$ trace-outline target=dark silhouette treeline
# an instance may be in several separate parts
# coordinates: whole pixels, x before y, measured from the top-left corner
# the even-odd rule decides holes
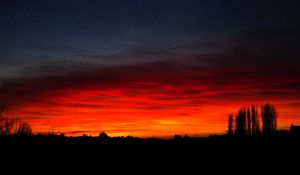
[[[259,109],[258,107],[253,105],[249,107],[246,108],[246,107],[239,109],[237,113],[233,113],[229,114],[228,119],[228,130],[227,132],[229,136],[236,136],[240,137],[247,136],[274,136],[277,132],[277,120],[278,114],[275,106],[267,103],[268,104],[263,104],[260,109],[260,116],[259,113]]]
[[[240,167],[246,169],[255,162],[255,169],[265,169],[270,170],[268,164],[278,167],[284,167],[283,164],[291,165],[295,164],[291,156],[300,157],[300,142],[297,125],[292,127],[293,134],[289,134],[288,130],[285,134],[277,134],[277,114],[275,106],[268,104],[262,106],[260,110],[255,106],[240,109],[237,113],[233,113],[229,115],[227,135],[212,135],[208,137],[195,137],[176,135],[172,138],[167,139],[151,138],[140,138],[131,136],[123,137],[110,137],[106,132],[99,132],[99,136],[92,136],[84,135],[75,137],[69,136],[65,136],[63,133],[51,131],[43,134],[33,134],[30,125],[23,122],[12,127],[7,117],[4,117],[3,110],[1,110],[1,126],[0,143],[1,154],[0,155],[0,165],[4,167],[12,162],[15,167],[29,163],[34,169],[42,164],[48,172],[60,165],[64,168],[66,164],[71,162],[72,168],[76,167],[84,167],[84,174],[93,167],[97,167],[97,170],[103,172],[105,168],[109,167],[109,171],[118,170],[124,171],[126,169],[130,171],[138,170],[140,175],[152,170],[167,169],[168,172],[182,170],[186,173],[189,169],[199,173],[208,167],[209,172],[219,169],[224,166],[231,170],[233,169],[227,167]],[[9,132],[6,132],[11,128],[16,128]],[[91,166],[92,162],[97,165]],[[265,135],[273,137],[262,137]],[[153,174],[161,171],[156,171],[151,174]],[[85,162],[88,166],[83,166]]]
[[[260,109],[254,105],[247,107],[240,108],[236,113],[230,113],[228,117],[228,126],[227,135],[230,136],[244,137],[245,136],[272,136],[280,134],[283,135],[290,135],[288,130],[284,131],[283,130],[279,131],[277,129],[277,123],[278,113],[276,107],[272,104],[267,103],[262,105],[261,105]],[[0,136],[7,135],[28,136],[32,136],[33,132],[29,123],[22,121],[17,120],[13,118],[5,117],[4,114],[7,108],[3,102],[0,106]],[[34,135],[41,136],[49,136],[51,137],[56,136],[65,137],[64,133],[58,132],[51,131],[44,133],[38,133]],[[188,136],[175,135],[173,140],[182,140],[182,138],[191,138]],[[299,135],[298,133],[299,127],[292,125],[293,129],[293,136]],[[99,133],[99,138],[109,138],[109,136],[104,132]],[[83,135],[84,138],[92,136]]]
[[[283,131],[284,130],[278,131],[277,128],[277,123],[278,113],[276,107],[272,104],[267,103],[262,105],[261,105],[260,109],[254,105],[247,107],[240,108],[236,113],[230,113],[228,117],[228,125],[227,136],[235,136],[239,137],[250,136],[274,136],[279,134],[284,135],[290,135],[289,130]],[[29,123],[4,116],[5,111],[7,108],[3,102],[0,106],[0,136],[3,137],[4,135],[29,136],[33,135],[33,132]],[[50,137],[57,136],[65,138],[64,133],[58,132],[51,131],[44,133],[38,133],[34,135],[39,136],[48,136]],[[293,127],[293,136],[299,135],[299,127],[291,125],[291,130]],[[191,138],[188,136],[175,135],[173,140],[182,140],[182,138]],[[101,132],[98,137],[103,139],[110,138],[105,132]],[[83,135],[84,138],[91,137],[84,134]]]
[[[106,134],[101,132],[98,137],[94,137],[85,135],[76,137],[67,137],[61,134],[43,135],[0,135],[1,161],[1,166],[5,167],[2,161],[6,163],[13,162],[14,166],[23,165],[28,162],[35,168],[40,163],[48,168],[44,169],[50,171],[60,165],[66,168],[66,164],[70,163],[72,168],[83,167],[85,172],[96,166],[102,175],[105,168],[109,167],[109,171],[116,170],[122,170],[122,172],[126,169],[130,171],[140,170],[148,172],[154,170],[166,169],[168,172],[182,170],[185,172],[191,170],[201,173],[206,167],[210,172],[221,167],[227,167],[234,166],[242,168],[247,168],[255,159],[255,167],[261,171],[261,168],[268,169],[267,163],[273,166],[282,167],[284,162],[291,166],[294,163],[290,156],[300,157],[299,145],[299,141],[289,136],[283,137],[245,137],[241,138],[233,137],[229,139],[226,135],[218,136],[217,135],[204,138],[200,138],[176,135],[173,139],[141,138],[133,137],[110,137]],[[284,160],[283,164],[280,160]]]
[[[32,130],[30,124],[26,122],[22,121],[21,122],[13,118],[6,117],[5,118],[4,113],[6,109],[6,105],[3,103],[4,104],[0,104],[0,135],[14,134],[19,135],[30,135],[32,134]]]

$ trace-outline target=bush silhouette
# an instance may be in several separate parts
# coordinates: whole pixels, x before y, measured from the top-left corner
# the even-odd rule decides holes
[[[17,129],[16,132],[17,135],[30,135],[32,134],[32,130],[30,125],[26,122],[24,122],[20,124]]]

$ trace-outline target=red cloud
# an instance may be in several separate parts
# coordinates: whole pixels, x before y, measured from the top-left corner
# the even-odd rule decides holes
[[[259,104],[266,101],[273,102],[278,105],[282,120],[281,124],[286,126],[291,122],[300,122],[296,113],[300,106],[287,105],[293,103],[299,103],[300,97],[299,93],[300,83],[297,72],[287,71],[289,67],[277,66],[268,67],[264,66],[252,66],[204,67],[188,64],[156,62],[158,63],[104,67],[88,71],[71,73],[58,76],[46,76],[38,78],[29,78],[18,80],[10,84],[3,85],[0,90],[0,97],[9,103],[11,115],[22,117],[30,121],[36,131],[43,131],[51,129],[57,129],[67,133],[73,134],[83,130],[89,133],[95,133],[101,130],[105,130],[111,134],[124,135],[131,134],[133,129],[135,135],[143,136],[156,135],[168,135],[177,133],[200,134],[211,132],[223,132],[226,128],[226,118],[227,114],[239,107],[254,103]]]

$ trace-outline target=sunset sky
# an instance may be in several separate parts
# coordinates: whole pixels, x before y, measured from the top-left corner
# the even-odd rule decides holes
[[[67,135],[98,134],[102,130],[113,136],[125,136],[130,135],[143,137],[166,136],[177,134],[204,135],[215,133],[224,133],[227,128],[227,116],[241,107],[254,104],[259,106],[267,102],[275,104],[279,112],[278,128],[287,128],[293,123],[300,126],[300,1],[253,0],[79,0],[0,0],[0,101],[8,105],[7,115],[30,123],[34,132],[61,131]]]

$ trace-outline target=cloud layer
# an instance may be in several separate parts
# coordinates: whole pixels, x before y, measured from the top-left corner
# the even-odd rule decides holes
[[[130,134],[141,136],[184,134],[203,134],[226,131],[227,114],[243,106],[271,102],[277,105],[280,114],[279,123],[280,127],[286,127],[292,123],[300,124],[300,68],[300,39],[299,28],[300,24],[294,9],[283,9],[284,14],[277,14],[278,9],[285,8],[290,5],[280,6],[276,3],[263,3],[258,7],[253,3],[248,3],[247,7],[238,3],[211,2],[207,4],[203,1],[199,4],[207,9],[198,10],[199,1],[183,5],[177,1],[172,8],[163,9],[169,3],[164,3],[158,8],[147,8],[156,5],[151,3],[141,9],[142,3],[124,4],[120,10],[115,4],[107,4],[106,13],[96,16],[100,9],[90,7],[89,12],[79,14],[91,14],[81,23],[79,19],[66,20],[68,15],[55,14],[66,10],[62,8],[48,12],[46,23],[47,30],[36,24],[37,20],[28,19],[27,23],[16,22],[23,25],[22,32],[16,27],[1,29],[1,33],[9,43],[1,44],[7,49],[0,53],[0,99],[9,105],[9,115],[30,121],[35,132],[57,129],[68,134],[97,133],[102,129],[113,135],[125,135]],[[81,6],[75,5],[69,17],[81,10]],[[128,12],[126,6],[135,6],[136,11]],[[254,15],[252,8],[257,9],[258,16]],[[265,17],[265,6],[270,7]],[[40,13],[34,6],[32,12]],[[31,26],[36,26],[34,36]],[[11,8],[18,8],[12,2]],[[14,33],[11,39],[7,33]],[[16,14],[16,19],[20,19],[20,14]],[[154,16],[152,9],[157,11]],[[101,20],[107,21],[100,25]],[[60,31],[54,28],[60,26]],[[35,14],[27,14],[34,16],[40,16]],[[241,17],[236,15],[237,10]],[[75,30],[70,30],[71,25]],[[43,36],[43,31],[48,34]],[[18,38],[24,38],[24,42]]]

